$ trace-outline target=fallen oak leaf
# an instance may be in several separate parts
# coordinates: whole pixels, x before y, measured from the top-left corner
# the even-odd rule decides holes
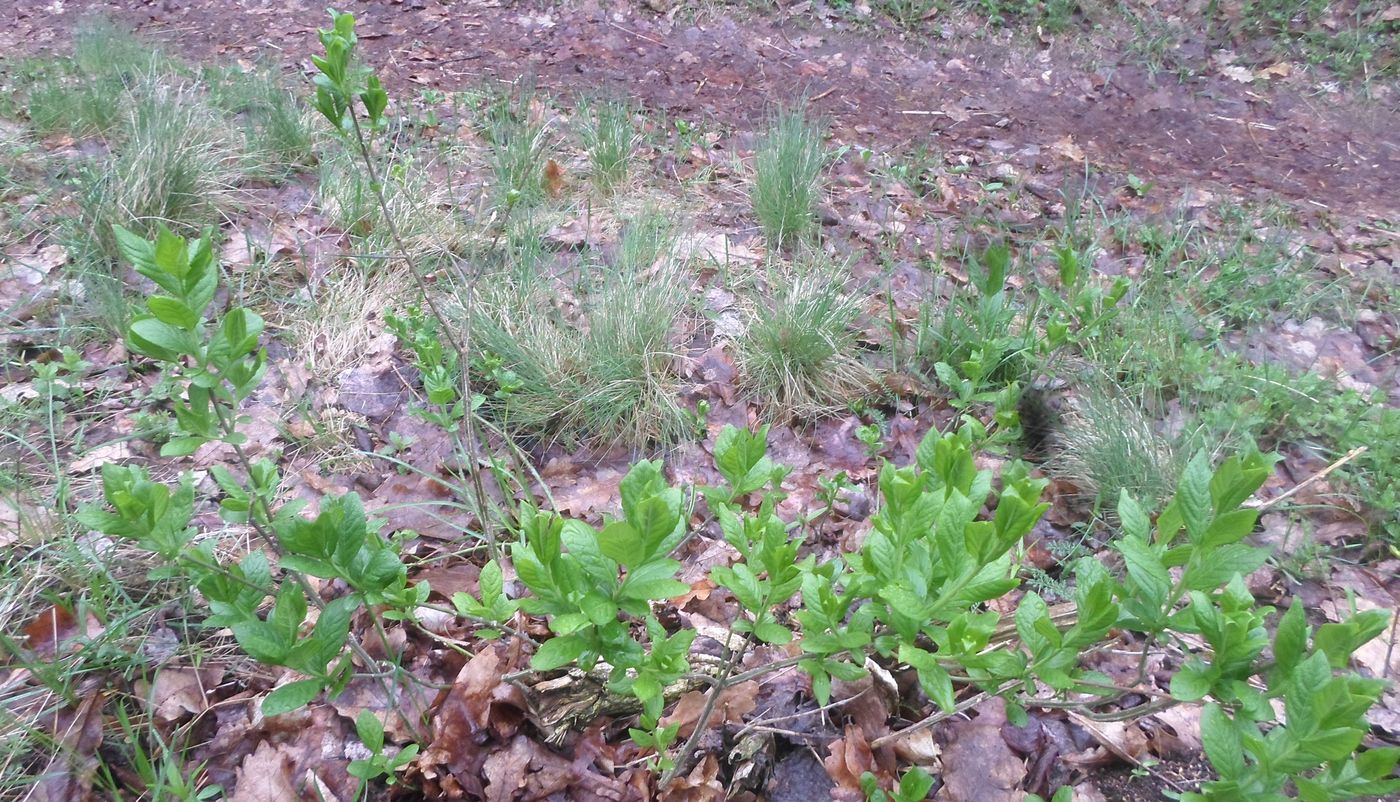
[[[724,689],[717,700],[707,725],[707,729],[730,723],[740,723],[745,715],[755,709],[759,683],[755,681],[747,681]],[[671,713],[661,719],[660,724],[666,726],[679,723],[679,736],[686,739],[692,734],[705,707],[708,695],[701,691],[690,691],[682,696]]]
[[[822,761],[830,778],[837,784],[838,788],[832,790],[833,799],[865,800],[865,796],[860,785],[861,776],[874,768],[874,755],[860,728],[855,726],[848,726],[842,738],[832,741],[828,748],[828,757]]]
[[[91,640],[99,636],[105,631],[101,624],[90,611],[85,611],[84,627],[80,627],[74,613],[66,607],[52,605],[33,619],[24,629],[27,647],[40,659],[50,659],[57,655],[61,647],[76,639]]]
[[[253,753],[247,756],[237,769],[235,788],[228,802],[289,802],[300,799],[292,782],[291,773],[295,760],[280,747],[262,740]]]
[[[94,692],[83,698],[73,716],[60,728],[53,733],[57,738],[57,747],[44,770],[26,798],[30,802],[74,802],[91,798],[92,783],[97,767],[96,752],[102,741],[103,727],[102,708],[107,695],[102,692]]]
[[[939,802],[1020,802],[1024,797],[1021,786],[1026,774],[1024,762],[1015,755],[1002,736],[1002,725],[1006,723],[1005,702],[999,697],[993,697],[977,706],[978,716],[971,720],[954,720],[943,732],[945,740],[942,758],[944,783],[935,798]]]
[[[718,779],[719,767],[718,761],[712,753],[707,753],[687,775],[674,778],[661,793],[660,798],[664,802],[718,802],[726,798],[724,786]]]
[[[174,724],[189,715],[203,713],[208,707],[209,692],[222,680],[224,673],[222,668],[212,666],[201,669],[168,666],[158,670],[146,693],[146,700],[157,721],[166,724]]]

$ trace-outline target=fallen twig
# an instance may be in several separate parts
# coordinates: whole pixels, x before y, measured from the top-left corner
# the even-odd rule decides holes
[[[1307,487],[1321,480],[1340,467],[1368,450],[1367,446],[1358,446],[1339,459],[1296,485],[1280,495],[1271,499],[1266,500],[1254,506],[1261,512],[1278,504]]]

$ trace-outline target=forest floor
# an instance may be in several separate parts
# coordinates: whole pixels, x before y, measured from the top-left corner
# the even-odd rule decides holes
[[[213,470],[241,470],[229,446],[211,442],[185,458],[158,455],[174,428],[166,381],[130,354],[121,337],[141,286],[96,230],[132,216],[214,228],[227,285],[218,303],[249,305],[267,320],[268,375],[244,406],[247,453],[277,461],[283,501],[358,492],[439,604],[480,589],[485,518],[467,476],[507,462],[520,482],[489,487],[496,510],[528,500],[597,526],[620,513],[622,479],[640,458],[661,459],[674,486],[717,485],[714,452],[723,427],[768,425],[768,455],[789,468],[776,509],[820,565],[859,551],[880,506],[881,465],[910,465],[924,436],[973,420],[1020,435],[994,440],[977,464],[997,474],[1022,458],[1048,479],[1049,510],[1020,547],[1018,577],[1053,604],[1074,598],[1071,563],[1092,556],[1115,570],[1119,489],[1160,508],[1193,453],[1275,452],[1281,457],[1251,503],[1262,513],[1249,541],[1272,552],[1244,581],[1259,605],[1303,607],[1319,627],[1357,610],[1396,610],[1400,589],[1400,13],[1395,5],[1165,2],[1096,7],[850,3],[353,2],[362,59],[385,81],[392,121],[379,152],[412,254],[447,307],[490,320],[504,340],[477,339],[526,383],[516,392],[472,356],[486,430],[471,448],[425,416],[420,362],[392,321],[415,304],[415,287],[361,175],[307,108],[322,12],[279,0],[56,1],[0,8],[0,502],[4,592],[0,796],[38,800],[133,799],[176,785],[136,756],[233,799],[869,799],[858,778],[867,769],[886,787],[910,765],[929,769],[945,802],[1009,802],[1071,786],[1077,800],[1157,800],[1214,776],[1202,755],[1199,705],[1101,720],[1159,697],[1191,653],[1120,636],[1092,657],[1093,669],[1137,689],[1102,706],[1033,708],[1017,727],[994,699],[909,738],[888,738],[933,711],[907,666],[887,658],[818,706],[808,676],[790,667],[729,688],[682,775],[662,789],[625,730],[637,718],[611,710],[559,732],[550,707],[583,700],[542,690],[518,639],[488,640],[467,620],[396,622],[377,636],[407,676],[393,701],[366,676],[332,699],[266,718],[258,702],[292,673],[241,655],[227,631],[207,633],[191,590],[147,575],[149,559],[77,522],[72,513],[101,497],[102,464],[143,465],[165,480],[192,469],[200,492],[194,524],[229,555],[254,549],[248,528],[219,521]],[[868,379],[851,387],[823,367],[800,394],[756,384],[749,334],[793,292],[783,277],[805,258],[766,240],[750,201],[754,159],[777,109],[795,104],[825,133],[815,257],[840,267],[834,357]],[[532,337],[586,360],[603,325],[630,306],[664,305],[662,401],[638,395],[612,417],[573,373],[530,375]],[[179,137],[202,143],[181,202],[144,210],[130,184],[144,98],[175,94],[208,115]],[[676,557],[689,592],[657,606],[669,629],[695,629],[717,654],[741,611],[709,572],[736,559],[713,516],[696,513]],[[1066,290],[1066,258],[1102,296],[1123,280],[1121,307],[1067,346],[1046,347],[1045,298]],[[423,746],[394,787],[364,788],[344,767],[367,754],[354,722],[365,709],[381,715],[390,744]],[[601,193],[585,129],[607,102],[630,110],[627,178]],[[634,280],[679,262],[671,299],[626,293],[615,280],[653,213],[670,227]],[[112,64],[139,59],[119,33],[74,43],[97,17],[135,35],[144,59],[161,52],[155,87],[100,83]],[[1393,681],[1400,668],[1392,626],[1353,654],[1354,671]],[[1391,688],[1367,714],[1366,747],[1400,744],[1400,694]],[[533,132],[521,161],[533,198],[503,200],[510,159],[500,125]],[[477,307],[503,272],[528,263],[545,294]],[[706,697],[692,689],[668,718],[693,730]],[[749,653],[744,671],[794,655],[769,644]],[[981,284],[998,253],[1009,261],[995,295]],[[425,733],[395,726],[392,708],[412,709]],[[514,624],[540,638],[544,620],[518,613]]]

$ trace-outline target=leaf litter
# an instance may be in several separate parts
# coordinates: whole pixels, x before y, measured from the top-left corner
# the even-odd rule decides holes
[[[223,684],[223,669],[165,666],[156,671],[145,701],[162,724],[219,722],[219,739],[198,754],[240,801],[354,797],[342,769],[357,751],[349,722],[363,709],[380,715],[392,741],[402,745],[414,735],[404,716],[432,734],[408,775],[432,799],[642,799],[651,791],[624,743],[597,730],[563,732],[563,744],[543,744],[532,727],[527,694],[501,677],[522,668],[521,656],[488,644],[468,656],[399,630],[413,673],[446,687],[431,700],[406,682],[389,699],[375,683],[360,680],[328,706],[287,721],[259,720],[256,696]],[[997,701],[885,751],[869,745],[909,711],[873,686],[849,690],[840,707],[817,713],[797,672],[784,672],[726,690],[711,725],[723,737],[661,795],[676,800],[723,799],[733,770],[717,747],[750,723],[772,721],[783,747],[764,789],[776,800],[787,782],[826,790],[836,799],[864,799],[859,778],[869,770],[888,788],[897,762],[942,768],[938,799],[956,802],[1019,800],[1022,788],[1052,771],[1037,760],[1053,744],[1060,762],[1073,766],[1191,755],[1199,748],[1199,723],[1186,706],[1159,713],[1149,720],[1116,724],[1035,717],[1039,735],[1013,734]],[[1123,124],[1151,125],[1158,112],[1201,116],[1220,109],[1170,89],[1157,89],[1128,124],[1083,111],[1085,104],[1111,95],[1111,83],[1049,62],[1055,106],[1042,116],[1031,111],[1047,94],[1014,93],[1006,109],[993,110],[964,89],[991,80],[991,69],[970,58],[934,65],[894,52],[885,68],[945,93],[936,115],[892,115],[886,139],[937,132],[972,170],[940,180],[932,207],[961,214],[976,207],[977,181],[1063,167],[1041,161],[1047,151],[1069,165],[1100,161],[1117,145],[1165,185],[1205,182],[1306,196],[1322,186],[1340,207],[1388,209],[1394,190],[1366,178],[1347,188],[1328,183],[1319,163],[1341,152],[1329,125],[1278,135],[1279,151],[1297,153],[1297,177],[1285,178],[1239,161],[1248,138],[1214,129],[1187,148],[1125,143]],[[455,448],[405,413],[412,386],[385,360],[344,372],[323,400],[369,419],[379,444],[395,433],[417,438],[406,459],[419,473],[386,472],[371,490],[371,505],[394,531],[449,543],[474,524],[441,470]],[[1393,315],[1356,334],[1314,321],[1286,321],[1240,347],[1257,360],[1321,372],[1362,392],[1393,383],[1394,367],[1373,360],[1378,341],[1394,342]],[[790,518],[815,506],[817,478],[843,471],[868,494],[877,466],[853,435],[861,417],[845,414],[804,430],[777,427],[771,453],[794,468],[784,511]],[[612,30],[596,7],[574,17],[526,24],[528,43],[496,45],[513,50],[551,41],[562,55],[540,63],[544,76],[562,83],[582,64],[617,82],[619,69],[655,68],[664,52]],[[656,42],[689,41],[687,52],[721,52],[741,66],[721,71],[699,59],[669,59],[670,69],[704,69],[714,91],[741,93],[721,113],[748,120],[760,104],[742,66],[764,63],[744,49],[772,29],[685,28],[668,18],[629,17],[626,23]],[[935,233],[915,222],[923,206],[902,184],[873,196],[870,178],[852,174],[833,212],[840,237],[873,244],[897,237],[911,252],[931,244]],[[839,35],[800,37],[796,50],[823,90],[841,81],[863,94],[839,92],[829,101],[840,125],[903,105],[899,87],[836,49],[850,43]],[[559,511],[595,523],[618,509],[618,486],[629,457],[555,451],[540,459],[540,474]],[[104,724],[102,692],[86,694],[54,729],[65,749],[36,786],[36,799],[89,799],[92,762]],[[323,278],[337,254],[319,223],[296,219],[233,233],[224,248],[231,268],[265,257],[287,259],[306,277]],[[704,475],[720,421],[750,424],[756,414],[736,392],[732,356],[716,344],[694,356],[698,395],[715,405],[708,438],[670,467],[675,479],[693,482]],[[457,50],[478,47],[500,29],[498,15],[464,31],[444,28],[443,10],[406,6],[397,31],[366,39],[372,50],[423,35],[428,52],[412,80],[439,82]],[[31,241],[7,252],[0,293],[3,308],[58,282],[55,272],[70,258],[60,247]],[[96,618],[55,604],[23,628],[29,650],[50,661],[104,632]],[[701,536],[689,543],[682,570],[693,590],[676,607],[718,621],[733,606],[702,585],[707,568],[733,559],[723,542]],[[922,433],[953,416],[936,398],[917,399],[890,422],[885,457],[907,464]],[[764,248],[739,231],[701,231],[677,246],[728,269],[761,261]],[[1312,539],[1327,546],[1356,539],[1355,511],[1337,503],[1338,488],[1319,482],[1297,501],[1331,507],[1338,520],[1320,520]],[[1376,580],[1342,572],[1321,583],[1354,591],[1358,608],[1394,608],[1394,570]],[[667,110],[715,101],[695,81],[645,86],[648,103]],[[68,464],[78,473],[115,460],[150,460],[123,440],[92,444]],[[252,441],[265,453],[281,453],[283,406],[256,407]],[[1257,84],[1291,77],[1287,63],[1254,71],[1222,53],[1214,63],[1230,84]],[[427,567],[415,574],[441,594],[476,588],[469,564]],[[1393,631],[1357,653],[1358,665],[1376,676],[1396,676]],[[545,235],[559,246],[585,249],[604,243],[602,230],[571,218]],[[859,540],[863,517],[849,500],[842,521],[822,521],[820,535],[849,552]],[[1028,129],[1010,158],[1025,162],[997,173],[999,120],[1009,118]],[[44,539],[44,527],[24,531],[17,506],[0,506],[0,538]],[[695,690],[680,697],[668,719],[693,727],[705,694]],[[269,8],[270,30],[306,33],[296,8]],[[219,13],[194,3],[151,11],[168,26],[193,13]],[[1286,488],[1321,468],[1316,455],[1298,454],[1284,468],[1297,468]],[[1376,726],[1395,738],[1395,695],[1376,711]],[[684,154],[691,175],[718,159],[709,146]],[[1332,621],[1350,600],[1327,598],[1310,607]],[[213,447],[194,459],[202,468],[229,462],[229,453]],[[1059,523],[1067,526],[1083,519],[1056,495]],[[706,299],[721,320],[730,307],[715,295]],[[1049,202],[1017,212],[1028,218],[1054,208]],[[32,31],[36,21],[27,16],[14,31]],[[908,286],[906,302],[931,288]],[[1368,260],[1339,270],[1352,272],[1377,264]],[[1393,245],[1378,241],[1367,254]],[[301,394],[283,389],[283,402]]]

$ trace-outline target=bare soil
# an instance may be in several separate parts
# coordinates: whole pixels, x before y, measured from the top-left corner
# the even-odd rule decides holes
[[[1400,109],[1383,85],[1374,100],[1355,99],[1300,75],[1280,80],[1261,76],[1245,84],[1214,71],[1181,83],[1173,74],[1154,76],[1128,56],[1102,51],[1072,34],[1056,40],[1010,43],[1007,36],[914,42],[886,31],[821,26],[815,17],[751,13],[745,9],[661,15],[638,3],[511,3],[357,2],[339,4],[360,18],[364,51],[392,87],[456,90],[488,79],[533,75],[542,89],[561,94],[611,92],[633,96],[651,107],[685,118],[707,117],[735,130],[752,130],[772,104],[805,94],[835,122],[837,139],[883,148],[923,143],[945,150],[992,143],[997,150],[1036,151],[1029,167],[1052,187],[1085,170],[1073,147],[1100,171],[1130,172],[1167,190],[1198,188],[1248,199],[1279,198],[1343,216],[1392,219],[1400,207]],[[66,0],[52,4],[14,3],[0,9],[0,47],[15,54],[64,49],[76,19],[102,12],[175,45],[175,50],[191,56],[255,58],[276,50],[292,61],[312,51],[323,14],[310,4],[272,0],[166,0],[137,3]]]

